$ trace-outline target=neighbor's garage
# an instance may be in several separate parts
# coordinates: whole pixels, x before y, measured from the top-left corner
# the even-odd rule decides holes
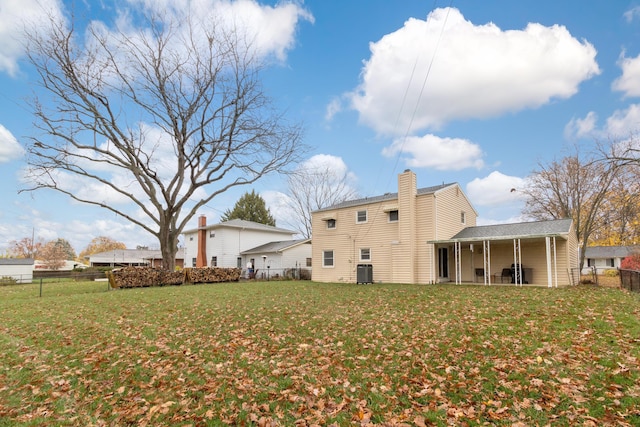
[[[13,280],[18,283],[32,283],[33,276],[34,260],[30,258],[0,258],[0,280],[4,279]]]

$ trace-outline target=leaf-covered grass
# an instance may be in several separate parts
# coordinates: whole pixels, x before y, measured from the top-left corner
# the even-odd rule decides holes
[[[619,290],[584,286],[562,289],[439,285],[433,286],[324,284],[305,282],[261,282],[153,288],[105,292],[103,286],[84,283],[86,293],[56,291],[43,298],[11,288],[0,288],[0,425],[300,425],[636,425],[640,425],[640,296]]]

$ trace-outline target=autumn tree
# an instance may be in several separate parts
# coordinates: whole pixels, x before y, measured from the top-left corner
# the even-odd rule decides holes
[[[597,216],[597,223],[590,241],[591,245],[608,246],[620,246],[635,245],[640,243],[640,168],[622,167],[616,177],[611,183]]]
[[[93,254],[119,249],[126,249],[126,245],[111,238],[106,236],[99,236],[92,239],[90,243],[81,251],[78,257],[78,261],[85,262],[86,258]]]
[[[37,73],[42,91],[30,102],[36,119],[35,131],[27,148],[28,176],[31,185],[21,191],[52,189],[76,201],[103,208],[140,227],[158,239],[165,267],[173,271],[180,233],[199,208],[233,187],[253,184],[267,174],[288,171],[303,151],[300,126],[289,123],[262,88],[261,77],[267,52],[266,41],[249,32],[241,16],[230,20],[218,15],[220,9],[193,10],[191,6],[159,8],[154,2],[130,3],[131,10],[111,22],[91,21],[84,31],[78,28],[80,24],[91,20],[74,20],[74,16],[57,17],[52,15],[44,25],[27,27],[28,61]]]
[[[41,249],[39,252],[39,258],[49,270],[58,270],[64,266],[68,256],[67,247],[60,241],[64,239],[48,241]]]
[[[597,226],[599,209],[606,198],[608,189],[618,173],[618,166],[612,163],[598,162],[592,157],[586,157],[580,153],[579,149],[575,148],[573,153],[559,160],[555,160],[548,164],[538,164],[539,168],[527,180],[527,185],[522,190],[525,196],[525,205],[523,209],[523,214],[537,220],[543,220],[572,218],[576,236],[581,247],[579,266],[583,268],[585,251],[592,234]]]
[[[629,270],[640,271],[640,253],[635,253],[626,257],[621,261],[620,268],[625,270]]]
[[[232,210],[227,209],[221,217],[221,221],[228,221],[234,219],[238,219],[251,221],[272,226],[276,226],[276,222],[272,215],[263,198],[253,190],[251,192],[247,192],[237,201]]]
[[[294,226],[304,238],[310,238],[312,234],[311,212],[348,200],[357,198],[358,194],[352,185],[352,178],[342,160],[333,156],[319,155],[313,157],[302,164],[288,178],[288,204],[293,213],[295,223]]]
[[[15,258],[38,258],[39,252],[44,245],[44,241],[41,239],[35,239],[31,237],[26,237],[19,240],[15,240],[11,241],[8,251],[9,256]]]

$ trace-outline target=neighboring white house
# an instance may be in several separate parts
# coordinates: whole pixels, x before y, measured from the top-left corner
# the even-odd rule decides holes
[[[9,278],[14,280],[18,283],[32,283],[33,278],[34,260],[30,258],[0,258],[0,280],[3,278]]]
[[[640,246],[594,246],[592,247],[587,247],[585,251],[585,264],[583,268],[583,272],[586,273],[596,268],[598,274],[600,274],[607,270],[619,268],[622,260],[628,256],[634,253],[640,252]]]
[[[82,268],[87,266],[74,260],[65,260],[63,265],[55,271],[71,271],[78,267]],[[50,270],[45,261],[41,260],[35,260],[34,265],[34,270]]]
[[[119,249],[93,254],[88,257],[90,266],[95,267],[114,267],[137,266],[150,266],[160,268],[162,265],[162,254],[160,250],[150,250],[146,248],[138,248],[136,249]],[[184,248],[179,248],[176,254],[175,265],[178,267],[184,267]]]
[[[183,232],[186,252],[185,257],[185,267],[205,267],[246,268],[249,262],[258,270],[270,266],[271,271],[299,267],[301,263],[305,267],[311,257],[311,245],[309,240],[302,241],[294,239],[295,231],[244,220],[235,219],[207,226],[205,216],[200,216],[198,222],[198,228]]]
[[[311,239],[303,239],[299,240],[294,240],[271,242],[240,253],[245,259],[249,259],[255,270],[257,270],[257,277],[275,277],[285,275],[297,277],[300,269],[304,269],[310,272],[312,255]]]

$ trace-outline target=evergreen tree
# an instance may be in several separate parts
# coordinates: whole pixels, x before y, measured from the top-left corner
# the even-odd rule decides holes
[[[238,219],[251,221],[272,226],[276,225],[275,219],[274,219],[263,198],[252,189],[251,193],[247,192],[238,200],[232,210],[227,209],[221,217],[221,221],[228,221],[234,219]]]

